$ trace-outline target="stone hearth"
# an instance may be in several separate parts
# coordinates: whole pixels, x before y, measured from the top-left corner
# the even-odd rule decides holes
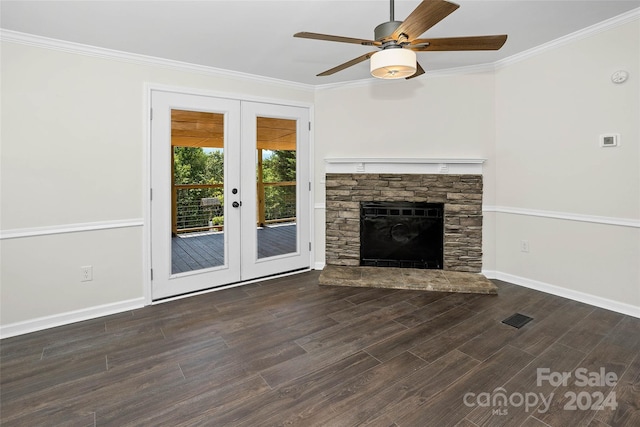
[[[320,277],[320,285],[349,286],[492,294],[497,293],[497,288],[480,273],[482,266],[482,196],[483,192],[482,159],[326,159],[326,266]],[[442,203],[444,207],[443,269],[418,269],[360,266],[360,202],[413,202]]]
[[[393,268],[365,267],[351,267],[327,265],[322,272],[319,279],[319,285],[340,286],[366,287],[415,290],[464,293],[497,294],[497,288],[494,284],[481,274],[430,269]]]

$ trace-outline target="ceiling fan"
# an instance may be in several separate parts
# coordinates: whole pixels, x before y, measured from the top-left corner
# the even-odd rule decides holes
[[[370,66],[371,74],[375,77],[386,79],[413,78],[426,73],[417,61],[415,52],[436,51],[497,50],[503,46],[507,39],[507,35],[472,36],[439,38],[417,38],[457,9],[459,5],[443,0],[423,0],[404,21],[394,21],[394,0],[390,0],[390,20],[377,26],[374,31],[374,40],[370,40],[306,32],[295,33],[293,37],[357,44],[365,46],[374,46],[381,50],[367,53],[323,72],[316,76],[328,76],[371,58]]]

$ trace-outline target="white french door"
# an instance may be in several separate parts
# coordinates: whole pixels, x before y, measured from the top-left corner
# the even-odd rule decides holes
[[[310,260],[309,114],[306,108],[153,90],[151,94],[152,115],[151,130],[151,242],[152,296],[154,300],[309,267]]]

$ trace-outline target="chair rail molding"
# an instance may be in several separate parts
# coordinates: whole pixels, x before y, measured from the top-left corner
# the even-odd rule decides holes
[[[636,219],[613,217],[608,217],[567,212],[540,210],[525,208],[502,206],[497,206],[483,205],[483,212],[494,212],[498,213],[536,217],[564,220],[570,221],[594,223],[616,226],[635,228],[640,228],[640,220]]]
[[[139,218],[105,221],[68,224],[27,228],[0,230],[0,240],[21,238],[60,234],[112,229],[135,227],[141,227],[145,225],[144,220]]]

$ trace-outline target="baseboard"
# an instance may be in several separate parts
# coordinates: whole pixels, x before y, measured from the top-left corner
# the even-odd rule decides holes
[[[140,308],[144,306],[144,297],[134,299],[77,310],[73,311],[34,319],[0,326],[0,338],[7,338],[41,330],[73,323],[113,314],[121,312]]]
[[[502,272],[490,270],[483,270],[482,272],[487,278],[500,280],[543,292],[559,296],[616,312],[638,318],[640,318],[640,307],[608,299],[593,295],[538,281]]]
[[[68,312],[0,326],[0,335],[2,339],[50,328],[64,325],[130,310],[142,308],[146,304],[143,297],[129,300]],[[510,274],[492,270],[483,270],[482,272],[487,278],[500,280],[543,292],[559,296],[634,317],[640,318],[640,307],[557,286],[534,280]],[[315,262],[314,270],[323,270],[325,262]]]

